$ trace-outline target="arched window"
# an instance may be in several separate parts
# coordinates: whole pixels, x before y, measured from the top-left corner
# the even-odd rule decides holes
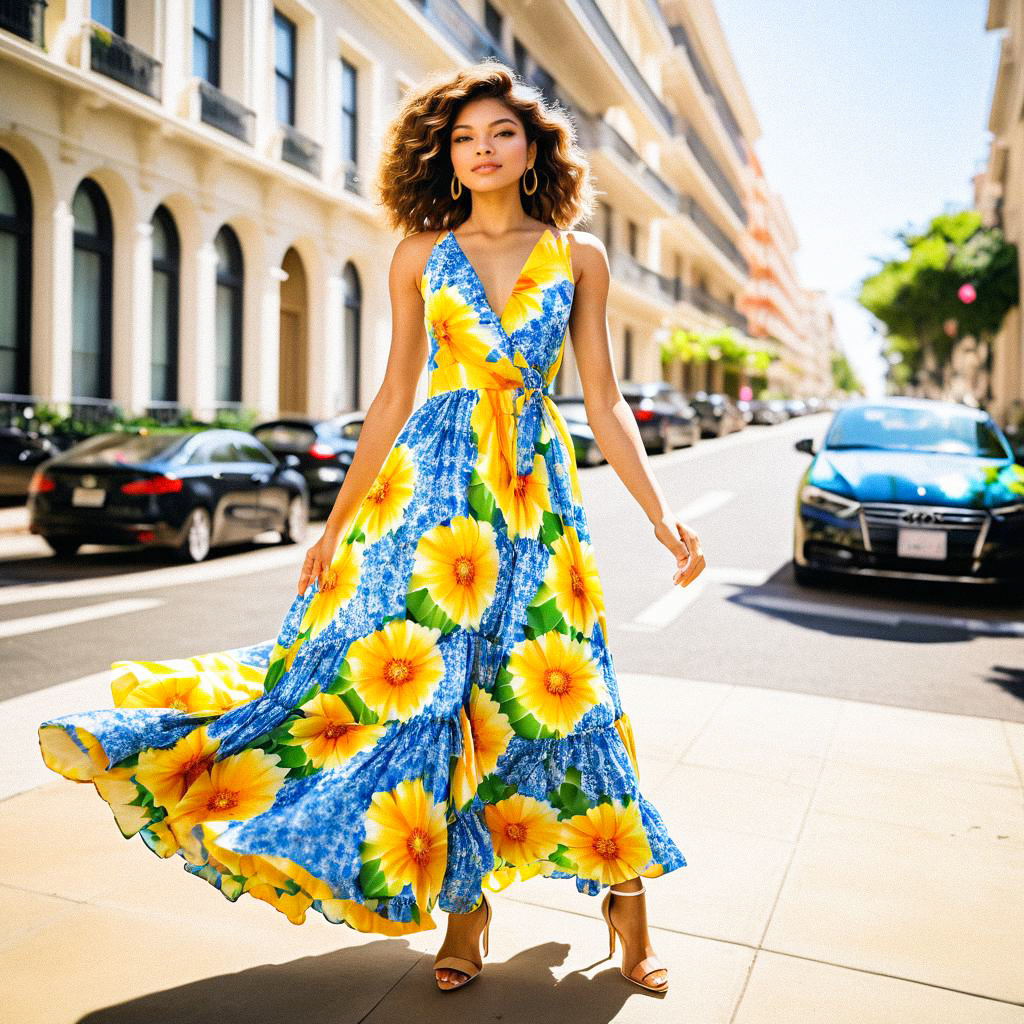
[[[345,267],[343,273],[344,295],[344,338],[345,356],[344,363],[348,372],[348,379],[345,384],[343,394],[348,410],[357,410],[360,406],[360,385],[361,319],[361,287],[358,272],[350,261]]]
[[[0,150],[0,393],[27,395],[30,390],[30,343],[32,204],[27,180],[16,161],[5,151]]]
[[[107,399],[111,398],[111,331],[113,231],[109,205],[99,185],[91,179],[83,179],[73,199],[74,239],[72,335],[72,396],[76,398],[92,398]]]
[[[216,294],[216,383],[215,400],[224,403],[240,403],[242,394],[242,327],[244,270],[241,246],[233,229],[224,224],[214,240],[217,257]]]
[[[178,374],[180,247],[179,237],[172,214],[161,204],[153,215],[152,257],[151,398],[159,402],[176,402],[178,398]]]

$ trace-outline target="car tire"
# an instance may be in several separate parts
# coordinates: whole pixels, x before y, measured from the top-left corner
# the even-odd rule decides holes
[[[83,542],[75,538],[63,537],[54,537],[44,536],[44,540],[51,549],[55,557],[60,558],[71,558],[77,553]]]
[[[212,524],[210,514],[205,506],[195,506],[184,521],[183,538],[177,549],[178,556],[186,562],[197,563],[204,561],[209,555],[212,545]]]
[[[822,574],[811,568],[793,563],[793,574],[795,582],[800,586],[809,587],[819,586],[822,582]]]
[[[301,543],[305,538],[307,532],[309,520],[309,510],[305,499],[300,495],[294,495],[289,502],[284,523],[281,532],[281,544],[288,544]]]

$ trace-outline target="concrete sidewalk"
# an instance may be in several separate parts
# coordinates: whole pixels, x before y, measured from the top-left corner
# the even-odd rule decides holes
[[[748,687],[622,674],[622,692],[637,734],[643,791],[659,806],[689,864],[649,886],[654,943],[671,971],[671,992],[662,999],[627,984],[608,954],[598,899],[579,896],[572,882],[537,878],[495,896],[490,954],[481,977],[465,990],[447,995],[435,989],[430,965],[442,930],[396,939],[363,936],[311,913],[300,928],[249,896],[232,905],[208,884],[185,873],[179,858],[161,862],[137,839],[125,841],[93,788],[58,779],[0,802],[0,1020],[29,1024],[80,1021],[337,1024],[362,1021],[530,1022],[684,1021],[688,1024],[940,1024],[1024,1023],[1024,725]]]

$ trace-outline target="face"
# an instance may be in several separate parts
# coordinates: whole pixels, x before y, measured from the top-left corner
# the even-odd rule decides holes
[[[518,187],[518,182],[528,166],[532,166],[536,156],[536,143],[527,141],[524,127],[516,114],[497,98],[489,97],[470,101],[461,108],[455,117],[451,138],[450,152],[455,174],[464,186],[474,191],[490,191],[512,186]]]

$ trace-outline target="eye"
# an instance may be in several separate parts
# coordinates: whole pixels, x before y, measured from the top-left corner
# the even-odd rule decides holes
[[[497,134],[500,135],[513,135],[514,133],[512,129],[504,129]]]
[[[458,142],[467,141],[469,138],[469,136],[461,135],[453,139],[454,142]]]

